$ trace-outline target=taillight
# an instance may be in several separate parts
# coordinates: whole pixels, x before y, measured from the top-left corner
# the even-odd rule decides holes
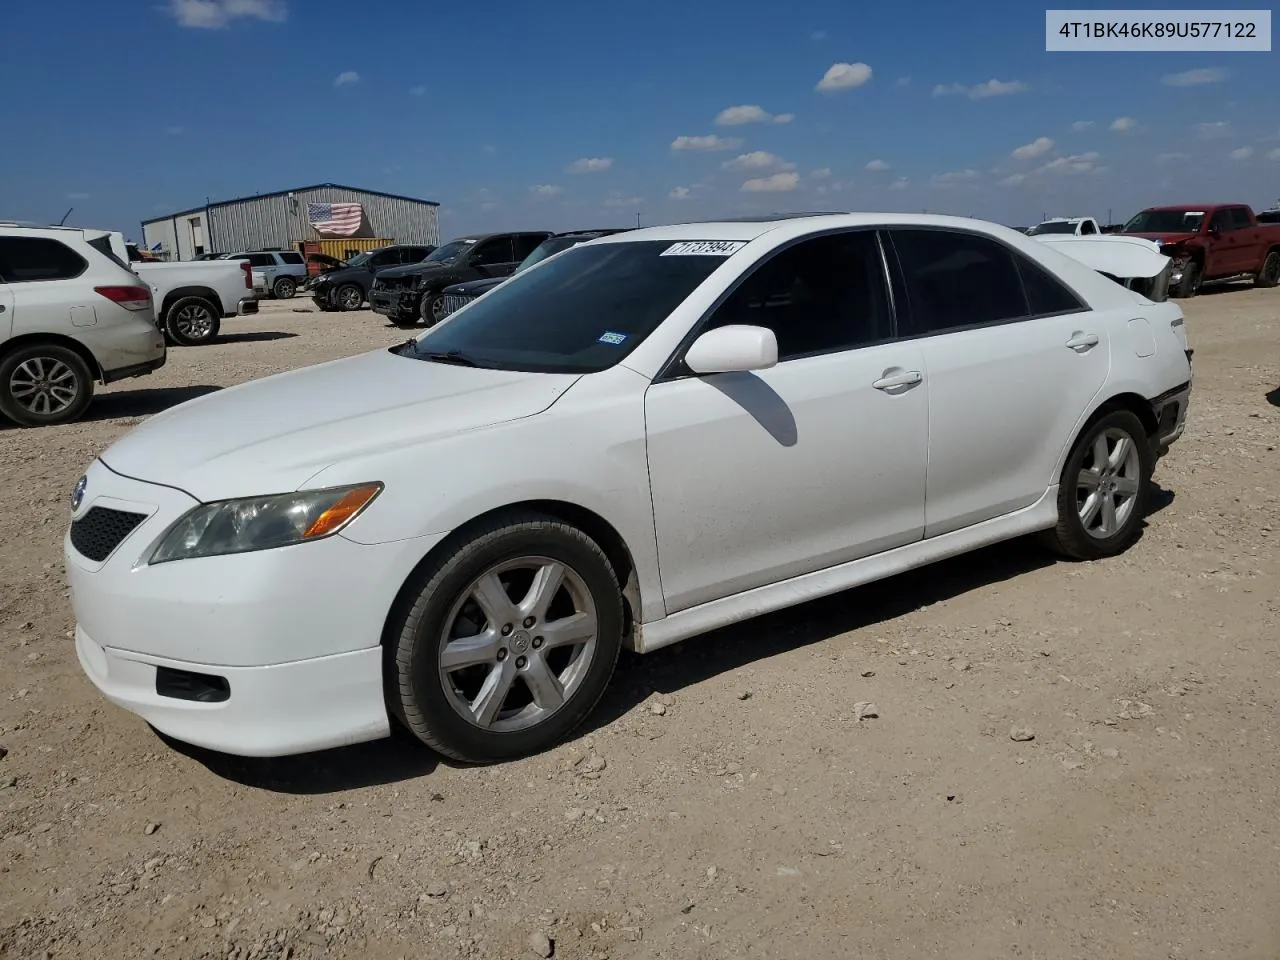
[[[241,269],[244,275],[244,282],[247,289],[253,290],[252,271],[252,266],[250,262],[246,260],[239,261]]]
[[[96,292],[130,311],[140,311],[152,307],[152,295],[150,289],[145,286],[98,286],[94,288]]]

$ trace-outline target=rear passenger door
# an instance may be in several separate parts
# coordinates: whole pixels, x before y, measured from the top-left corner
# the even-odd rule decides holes
[[[1054,473],[1059,456],[1109,376],[1108,317],[1090,310],[1081,298],[1028,257],[987,236],[960,230],[924,228],[895,228],[888,231],[903,293],[899,307],[900,335],[917,339],[922,349],[929,404],[929,454],[926,486],[925,537],[933,537],[1032,505],[1058,480]]]

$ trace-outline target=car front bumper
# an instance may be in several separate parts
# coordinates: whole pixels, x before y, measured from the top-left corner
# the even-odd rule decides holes
[[[138,715],[165,734],[202,747],[245,756],[284,756],[386,737],[391,728],[383,688],[382,630],[401,584],[439,536],[367,546],[338,534],[313,543],[233,555],[147,564],[146,558],[169,526],[199,502],[177,489],[123,477],[96,460],[86,473],[85,493],[64,540],[64,560],[76,625],[76,651],[86,675],[109,700]],[[120,514],[135,514],[133,529],[120,537]],[[116,511],[91,517],[93,510]]]
[[[368,296],[370,307],[376,313],[395,318],[417,316],[418,302],[418,293],[411,288],[396,287],[392,288],[372,288]]]

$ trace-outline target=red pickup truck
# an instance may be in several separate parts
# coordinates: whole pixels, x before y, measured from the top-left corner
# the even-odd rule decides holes
[[[1173,261],[1170,288],[1171,296],[1194,297],[1203,282],[1252,278],[1256,286],[1273,287],[1280,283],[1280,224],[1260,224],[1248,205],[1179,205],[1149,208],[1140,212],[1125,224],[1121,233],[1156,241],[1162,252]]]

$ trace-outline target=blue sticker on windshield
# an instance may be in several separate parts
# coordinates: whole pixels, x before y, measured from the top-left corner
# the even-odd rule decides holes
[[[621,345],[627,338],[627,334],[611,331],[607,331],[599,337],[597,342],[613,345]]]

